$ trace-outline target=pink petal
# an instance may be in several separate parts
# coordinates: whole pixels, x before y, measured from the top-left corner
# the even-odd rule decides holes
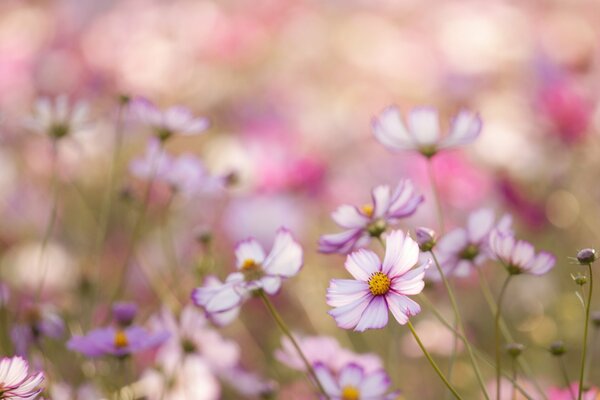
[[[421,145],[431,145],[436,144],[439,139],[440,133],[438,111],[431,107],[420,107],[418,108],[414,108],[409,114],[408,118],[409,132],[416,141]]]
[[[417,263],[419,256],[419,249],[418,245],[408,234],[406,235],[401,231],[391,231],[386,238],[386,251],[382,269],[382,271],[392,277],[402,275]]]
[[[358,323],[354,330],[361,332],[367,329],[380,329],[387,325],[388,319],[388,307],[384,296],[375,296],[364,310]]]
[[[481,209],[477,211],[470,214],[467,224],[467,230],[470,243],[478,243],[483,240],[485,236],[489,234],[489,233],[493,227],[495,216],[493,211],[489,209]]]
[[[347,258],[345,263],[345,267],[350,274],[355,278],[367,282],[371,274],[380,270],[381,263],[379,257],[373,251],[362,249],[359,250],[350,254]]]
[[[369,293],[369,284],[363,281],[346,279],[332,279],[327,290],[327,304],[333,307],[340,307],[351,303]]]
[[[328,312],[335,319],[338,326],[344,329],[352,329],[356,327],[365,309],[369,304],[372,296],[369,292],[360,298],[344,306],[338,307],[333,309]]]
[[[365,398],[378,398],[384,394],[388,389],[391,383],[388,376],[384,370],[378,370],[365,377],[361,384],[359,388],[361,395]]]
[[[264,261],[264,270],[271,275],[277,275],[285,277],[291,277],[297,274],[303,264],[303,252],[301,247],[293,238],[290,232],[285,229],[280,229],[277,233],[271,252]]]
[[[411,271],[398,278],[393,280],[391,288],[395,291],[401,294],[406,295],[415,295],[421,293],[424,287],[424,278],[426,266],[422,266]]]
[[[408,320],[409,316],[415,315],[419,313],[421,309],[417,303],[410,299],[406,296],[392,292],[388,292],[386,298],[389,309],[399,324],[404,325]]]
[[[362,367],[354,363],[350,363],[345,366],[339,373],[339,383],[342,388],[347,386],[351,386],[357,388],[359,387],[363,379],[364,375],[364,371]],[[365,395],[361,393],[361,397]]]

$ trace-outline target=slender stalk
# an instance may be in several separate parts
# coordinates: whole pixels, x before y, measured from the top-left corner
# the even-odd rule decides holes
[[[589,288],[585,314],[584,332],[583,343],[583,348],[579,380],[578,396],[577,399],[580,400],[582,399],[583,391],[583,385],[585,369],[587,351],[588,333],[590,313],[591,299],[592,301],[593,284],[592,267],[591,263],[588,264],[589,278]]]
[[[558,356],[558,360],[560,367],[565,383],[565,384],[568,389],[571,396],[572,400],[576,400],[576,395],[573,391],[571,387],[571,384],[565,364],[562,356]]]
[[[516,388],[515,383],[517,380],[517,375],[516,360],[514,357],[511,361],[511,365],[512,375],[513,381],[511,398],[512,400],[516,400]]]
[[[410,320],[407,323],[407,325],[420,348],[427,359],[439,377],[447,387],[454,396],[457,399],[461,400],[462,398],[448,381],[431,356],[424,346],[418,335],[415,330]]]
[[[430,157],[427,161],[428,168],[428,172],[430,183],[432,188],[433,196],[435,200],[437,210],[440,232],[441,235],[444,231],[444,222],[443,209],[441,201],[441,197],[436,183],[435,174],[433,166],[433,162]]]
[[[290,340],[306,367],[309,374],[313,379],[317,387],[321,393],[326,399],[330,398],[318,378],[312,366],[306,357],[289,329],[283,320],[281,316],[267,296],[261,289],[258,292],[266,307],[281,330]]]
[[[466,338],[464,326],[460,314],[457,301],[451,286],[443,271],[439,262],[433,251],[430,251],[431,256],[444,284],[454,312],[455,324],[458,329],[454,330],[461,332],[462,336]],[[477,379],[485,398],[489,400],[489,395],[488,395],[483,377],[475,359],[471,346],[468,340],[465,340],[465,347],[467,350],[473,369],[476,375]],[[455,335],[455,349],[458,339],[458,335]]]
[[[509,283],[513,275],[509,274],[505,280],[499,295],[495,317],[495,350],[496,372],[496,398],[497,400],[501,399],[501,353],[500,330],[500,320],[502,305],[502,301],[506,292]]]

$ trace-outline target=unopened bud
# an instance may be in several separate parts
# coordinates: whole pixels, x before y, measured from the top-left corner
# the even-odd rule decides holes
[[[431,229],[424,227],[418,227],[415,231],[416,236],[416,240],[418,244],[421,251],[427,252],[432,250],[436,243],[436,236],[435,232]]]
[[[582,286],[586,284],[588,279],[586,275],[580,274],[579,273],[575,275],[572,275],[572,278],[577,285]]]
[[[587,248],[583,249],[578,252],[576,257],[578,262],[582,265],[588,265],[594,262],[597,258],[596,254],[596,250],[591,248]]]
[[[554,342],[550,344],[549,350],[552,355],[557,356],[562,356],[565,352],[566,354],[566,348],[564,342],[559,340]]]
[[[506,344],[505,349],[508,355],[514,358],[517,358],[523,351],[525,347],[522,344],[518,343],[508,343],[510,344]]]
[[[137,305],[133,303],[125,302],[119,302],[114,304],[112,309],[113,317],[116,323],[121,326],[125,327],[131,325],[137,313]]]

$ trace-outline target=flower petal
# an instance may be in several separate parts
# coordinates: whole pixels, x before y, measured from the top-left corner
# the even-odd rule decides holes
[[[257,264],[262,264],[265,258],[265,254],[263,248],[254,238],[250,238],[245,240],[238,243],[235,250],[237,268],[241,269],[245,262],[250,260]]]
[[[370,276],[370,275],[380,270],[381,263],[379,257],[372,251],[364,249],[359,249],[359,250],[348,255],[345,263],[345,267],[350,274],[356,279],[367,282]]]
[[[354,329],[362,317],[363,312],[369,304],[372,295],[368,293],[358,299],[344,306],[338,307],[333,309],[328,312],[335,319],[338,326],[344,329]]]
[[[366,308],[362,313],[360,320],[354,330],[361,332],[367,329],[379,329],[385,327],[388,321],[388,307],[384,296],[374,296]]]
[[[264,271],[271,275],[277,275],[285,277],[291,277],[297,274],[303,265],[303,252],[301,247],[293,238],[290,232],[284,228],[278,230],[271,252],[264,261]]]
[[[386,296],[386,298],[389,309],[399,324],[403,325],[407,323],[410,316],[413,316],[419,313],[421,309],[419,304],[410,299],[406,296],[390,291]]]
[[[378,118],[373,118],[371,125],[372,125],[372,130],[377,140],[390,150],[404,150],[413,149],[416,147],[413,139],[410,135],[402,121],[402,117],[398,108],[394,106],[390,106],[383,111]]]
[[[344,228],[354,229],[355,228],[362,228],[368,223],[369,219],[365,216],[359,212],[359,211],[356,207],[349,205],[341,205],[337,210],[332,213],[332,217],[335,222],[340,226]]]
[[[478,114],[465,110],[461,110],[453,119],[449,133],[440,144],[440,148],[445,148],[468,144],[474,141],[480,134],[482,126],[482,120]]]
[[[419,107],[412,109],[408,116],[409,132],[416,141],[421,145],[435,145],[439,139],[440,133],[438,111],[432,107]]]
[[[468,239],[472,243],[478,243],[482,241],[489,233],[493,227],[495,218],[494,212],[490,209],[480,209],[470,214],[467,224]]]
[[[391,231],[386,238],[386,252],[382,267],[382,271],[392,277],[399,276],[405,273],[416,264],[419,258],[419,249],[418,245],[408,234],[404,235],[403,231]]]
[[[345,279],[332,279],[327,290],[327,304],[333,307],[340,307],[351,303],[369,293],[369,287],[367,282],[357,280]]]

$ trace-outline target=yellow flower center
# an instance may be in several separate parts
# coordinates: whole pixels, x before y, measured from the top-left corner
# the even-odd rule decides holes
[[[374,208],[372,204],[364,204],[361,208],[360,206],[360,211],[369,218],[373,216],[374,210]]]
[[[129,343],[126,335],[124,331],[120,330],[118,330],[115,335],[114,340],[114,346],[118,348],[122,348],[127,347]]]
[[[389,291],[391,284],[391,280],[387,275],[382,272],[374,272],[370,277],[368,281],[369,289],[372,294],[376,296],[381,295],[385,295]]]
[[[360,393],[358,389],[352,386],[347,386],[343,388],[341,398],[343,400],[359,400],[360,398]]]
[[[242,264],[241,269],[246,271],[249,270],[255,269],[257,267],[257,263],[252,259],[245,259],[243,263]]]

